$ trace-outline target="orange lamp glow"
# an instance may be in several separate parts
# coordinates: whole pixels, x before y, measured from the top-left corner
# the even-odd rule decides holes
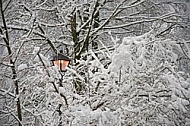
[[[66,71],[66,67],[69,65],[70,61],[70,59],[66,56],[61,53],[64,51],[60,51],[60,53],[59,53],[55,56],[54,56],[52,61],[54,66],[57,66],[61,72],[65,72]]]

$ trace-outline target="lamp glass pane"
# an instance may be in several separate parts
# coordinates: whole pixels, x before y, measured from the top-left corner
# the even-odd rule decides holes
[[[59,60],[54,60],[53,62],[54,66],[57,66],[60,70],[60,67]]]
[[[56,60],[52,62],[54,63],[53,64],[58,67],[61,71],[65,71],[67,66],[68,66],[69,62],[70,61],[62,60]]]
[[[67,66],[68,66],[69,62],[69,61],[64,60],[60,60],[61,64],[60,62],[60,69],[61,71],[65,71]]]

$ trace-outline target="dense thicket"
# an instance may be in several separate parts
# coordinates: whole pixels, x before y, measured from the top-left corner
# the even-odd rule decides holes
[[[129,125],[190,125],[190,100],[189,59],[190,61],[189,38],[190,24],[189,19],[190,5],[189,1],[179,0],[86,0],[23,0],[0,0],[0,81],[1,85],[0,92],[0,123],[3,125],[69,125],[98,125],[102,126]],[[72,60],[62,82],[60,82],[61,75],[57,67],[54,67],[50,61],[53,55],[58,53],[62,49]]]

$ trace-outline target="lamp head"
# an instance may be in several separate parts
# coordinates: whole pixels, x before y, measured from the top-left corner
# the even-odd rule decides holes
[[[70,61],[69,57],[66,56],[62,54],[63,52],[63,50],[60,50],[60,53],[59,53],[53,57],[52,61],[54,66],[57,66],[61,72],[65,72],[66,71],[66,67],[69,65]]]

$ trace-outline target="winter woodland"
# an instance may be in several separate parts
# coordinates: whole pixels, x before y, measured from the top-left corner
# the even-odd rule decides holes
[[[0,98],[0,125],[3,126],[110,126],[190,126],[190,0],[0,0]],[[57,66],[53,66],[51,61],[52,57],[57,54],[61,50],[72,60],[65,73],[61,73]],[[63,78],[60,76],[64,74]]]

